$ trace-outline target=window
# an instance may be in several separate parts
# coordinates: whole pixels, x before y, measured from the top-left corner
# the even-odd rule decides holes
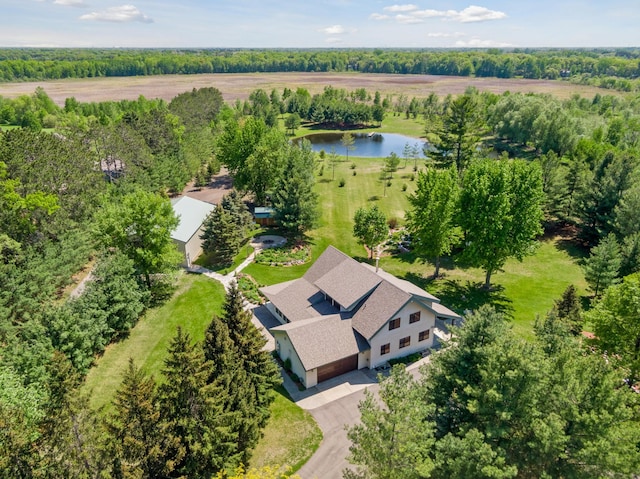
[[[426,330],[419,333],[419,341],[423,341],[427,339],[429,339],[430,334],[430,330]]]
[[[390,351],[390,343],[389,343],[382,345],[380,349],[380,354],[383,355],[388,354]]]
[[[403,348],[410,345],[410,336],[400,339],[399,344],[399,348]]]
[[[395,318],[389,322],[389,330],[393,330],[399,328],[400,326],[400,318]]]
[[[413,323],[420,321],[420,312],[410,313],[410,321],[409,319],[410,324]]]

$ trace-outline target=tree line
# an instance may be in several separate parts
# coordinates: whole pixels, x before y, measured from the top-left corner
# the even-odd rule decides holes
[[[131,365],[110,414],[91,410],[78,387],[94,360],[108,344],[126,337],[145,310],[168,299],[175,289],[179,256],[169,236],[178,223],[168,197],[200,174],[208,176],[218,168],[215,158],[216,122],[223,102],[219,90],[205,88],[178,95],[171,103],[143,99],[93,107],[68,100],[65,109],[54,108],[41,89],[25,102],[49,109],[59,120],[54,133],[36,124],[0,132],[0,417],[0,477],[209,477],[219,471],[246,463],[269,415],[269,406],[280,377],[270,356],[262,350],[263,340],[244,311],[236,287],[228,295],[225,315],[211,322],[207,345],[195,345],[181,332],[172,342],[161,380],[156,383]],[[69,293],[73,277],[85,268],[91,272],[84,289]]]
[[[78,390],[82,377],[63,352],[55,352],[46,367],[50,378],[44,385],[25,384],[24,379],[6,367],[0,368],[0,382],[3,386],[0,398],[0,478],[105,477],[140,478],[211,478],[216,473],[235,470],[238,465],[246,464],[270,415],[269,406],[274,398],[273,388],[281,382],[279,371],[269,354],[262,349],[266,341],[251,322],[250,312],[244,311],[241,297],[234,283],[228,292],[222,317],[214,317],[208,327],[203,344],[194,344],[190,337],[179,328],[169,344],[160,382],[146,375],[130,360],[122,382],[113,399],[110,411],[98,413],[89,407],[87,396]]]
[[[0,49],[0,81],[10,81],[174,74],[275,72],[337,72],[354,71],[368,73],[407,74],[425,74],[507,78],[550,79],[573,76],[579,81],[586,82],[595,79],[604,87],[628,90],[637,89],[640,52],[635,48],[597,49],[472,49],[467,50],[429,49],[338,49],[324,50],[194,49],[176,50],[146,49]]]
[[[503,316],[487,305],[466,318],[464,326],[454,329],[452,340],[421,369],[422,377],[416,380],[400,366],[395,367],[388,378],[382,380],[378,401],[369,391],[360,403],[361,422],[349,428],[348,436],[352,443],[349,460],[356,468],[344,471],[344,477],[378,479],[447,478],[612,477],[632,477],[640,465],[640,456],[637,445],[640,439],[637,423],[637,394],[623,384],[615,365],[605,361],[600,352],[587,349],[570,332],[566,324],[557,318],[557,306],[547,317],[536,322],[534,340],[528,341],[516,337]]]

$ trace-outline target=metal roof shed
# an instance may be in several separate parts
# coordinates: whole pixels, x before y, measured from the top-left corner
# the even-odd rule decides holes
[[[190,267],[192,262],[202,253],[202,242],[200,236],[204,222],[208,216],[214,209],[216,205],[185,196],[171,199],[174,212],[179,219],[179,223],[175,230],[171,233],[171,237],[184,257],[182,265]]]

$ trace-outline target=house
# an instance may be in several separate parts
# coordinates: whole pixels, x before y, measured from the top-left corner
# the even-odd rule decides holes
[[[179,225],[171,232],[171,238],[177,246],[183,257],[182,266],[190,267],[192,263],[202,252],[202,241],[200,238],[202,231],[203,224],[207,217],[215,207],[213,204],[185,196],[171,199],[174,212],[179,219]]]
[[[267,309],[282,323],[270,330],[274,337],[277,351],[283,361],[289,360],[293,371],[307,388],[351,370],[383,366],[391,359],[422,351],[432,346],[436,318],[459,319],[459,315],[439,303],[439,299],[413,284],[367,264],[358,262],[330,245],[309,269],[302,278],[261,288],[261,292],[268,298]]]
[[[271,226],[275,224],[275,213],[272,207],[254,207],[254,218],[256,223],[263,226]]]

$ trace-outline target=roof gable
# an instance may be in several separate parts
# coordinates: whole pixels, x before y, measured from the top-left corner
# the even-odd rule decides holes
[[[363,267],[361,264],[351,258],[348,257],[314,282],[319,289],[336,301],[344,308],[348,310],[352,309],[354,305],[375,288],[382,280],[379,276]]]
[[[209,214],[215,209],[215,205],[186,196],[183,196],[179,198],[175,198],[171,201],[174,212],[179,219],[179,224],[171,233],[171,238],[177,241],[186,242],[190,240],[199,230]]]
[[[385,323],[391,319],[413,296],[408,293],[403,291],[389,282],[383,280],[360,307],[354,315],[352,319],[353,328],[357,331],[365,338],[369,340],[383,327]]]
[[[342,319],[339,314],[313,318],[272,328],[273,330],[286,332],[304,367],[307,371],[332,362],[354,355],[368,347],[365,341],[358,337],[358,333],[354,331],[350,319]]]

